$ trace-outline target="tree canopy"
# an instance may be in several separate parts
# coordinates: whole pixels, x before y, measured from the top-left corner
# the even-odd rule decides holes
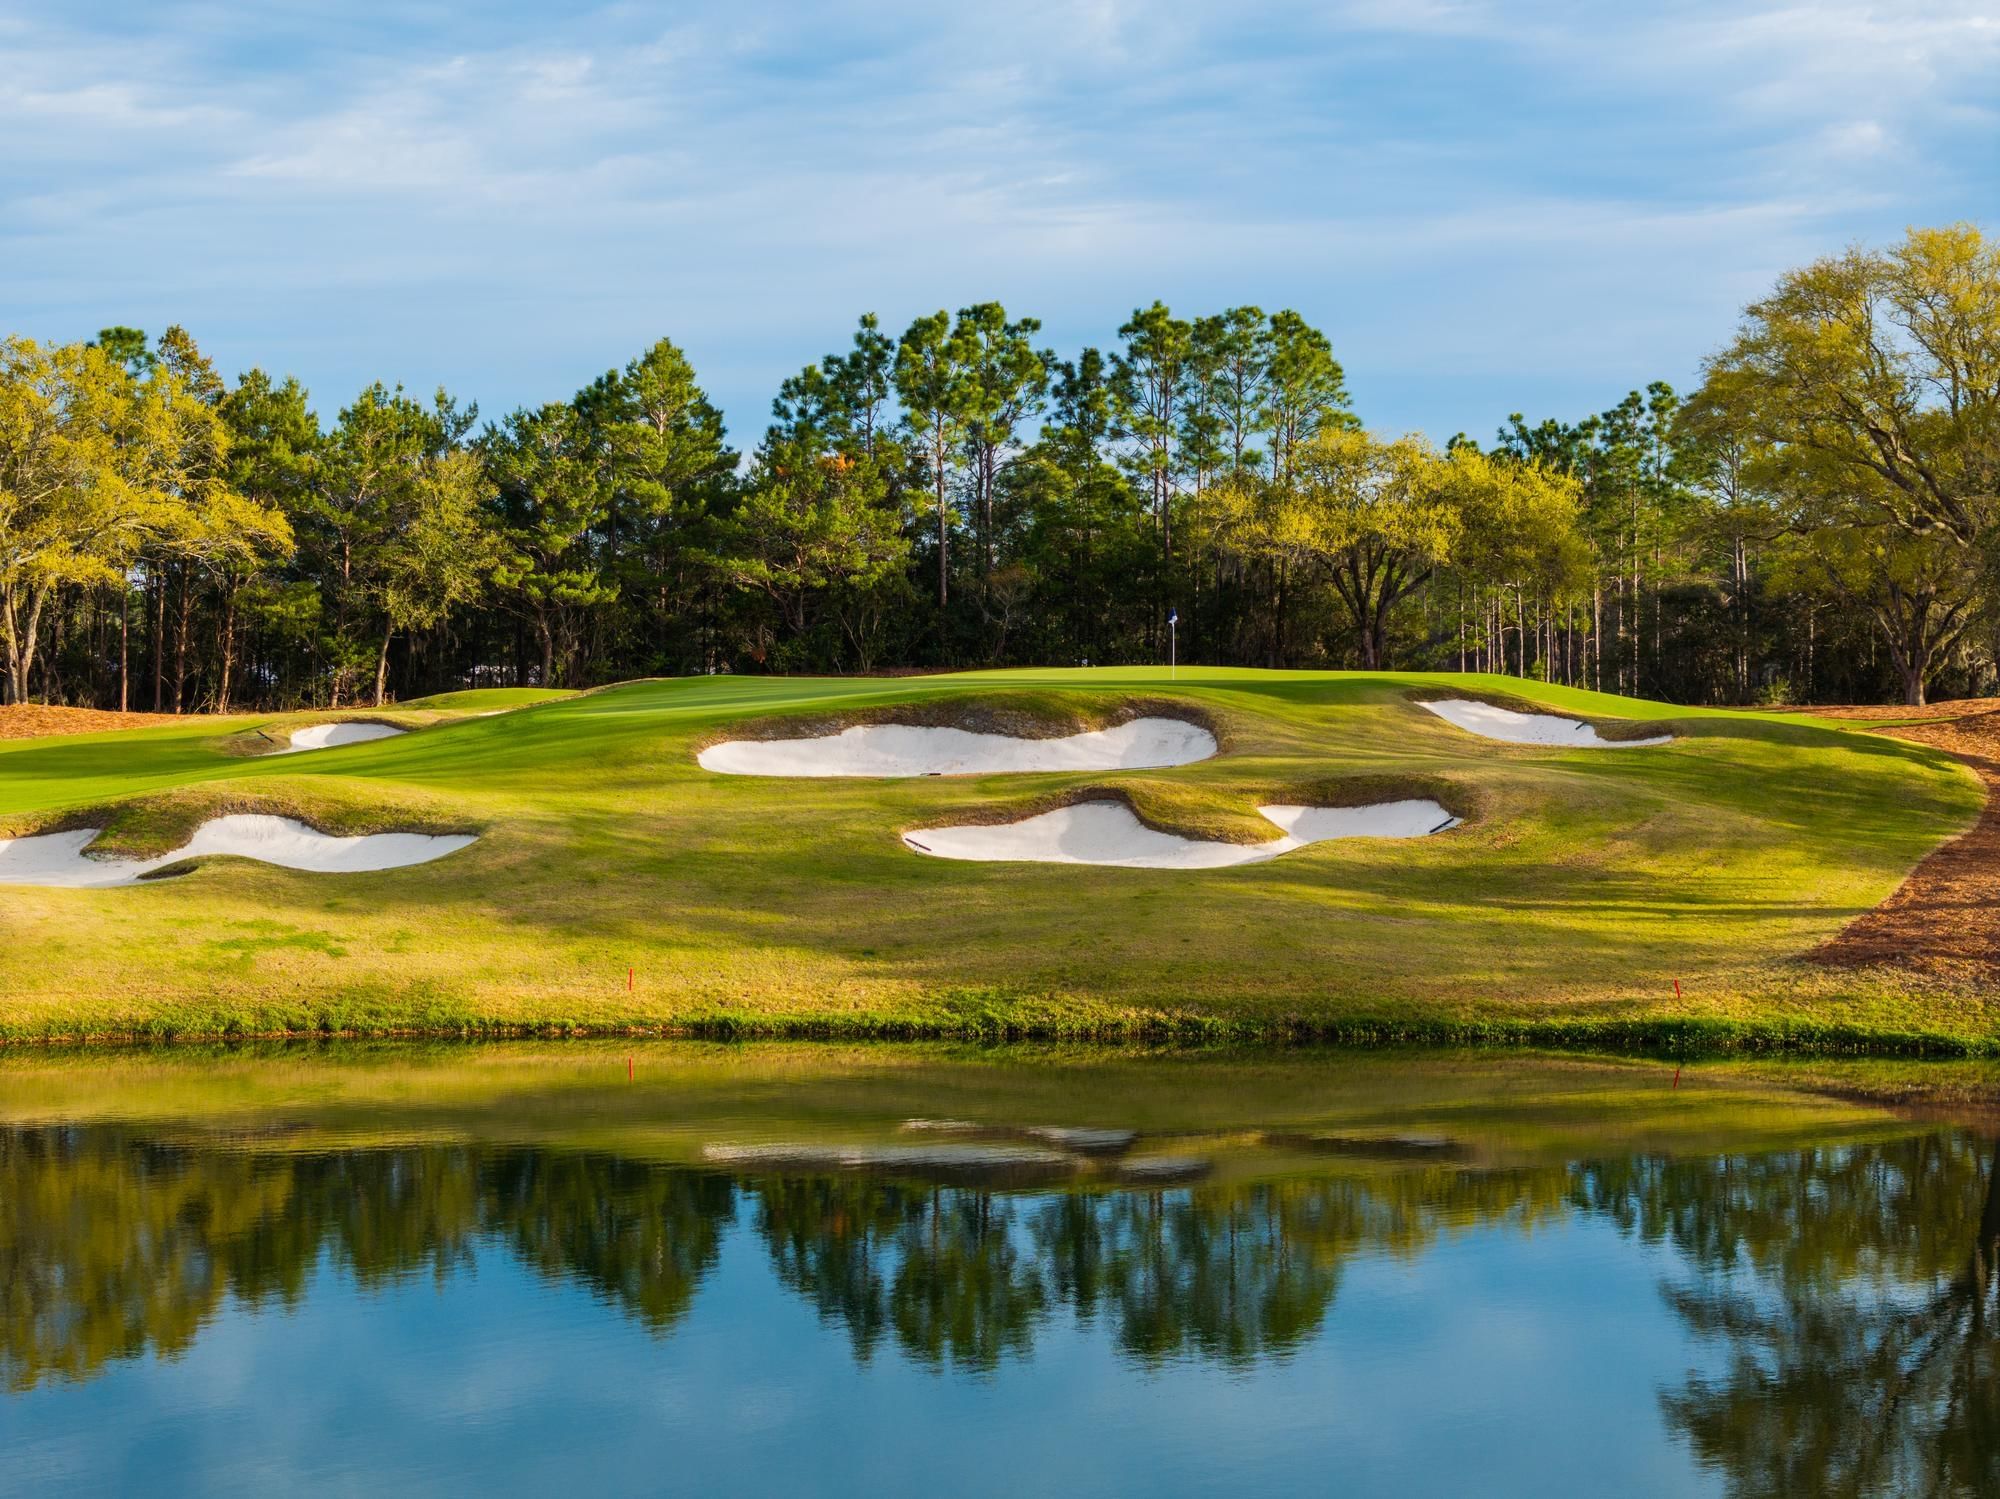
[[[1688,702],[1906,699],[2000,688],[2000,247],[1961,225],[1915,231],[1888,249],[1852,249],[1789,273],[1749,308],[1688,399],[1656,380],[1581,418],[1511,416],[1489,445],[1370,429],[1355,410],[1334,340],[1294,310],[1241,305],[1187,316],[1156,300],[1134,308],[1109,348],[1043,348],[1040,322],[989,300],[918,316],[898,334],[864,314],[850,341],[779,384],[768,429],[741,457],[685,352],[661,338],[571,396],[487,420],[452,396],[372,383],[326,417],[299,383],[255,368],[226,381],[186,331],[108,327],[87,343],[0,342],[0,689],[9,698],[162,709],[347,704],[477,684],[585,685],[637,675],[1160,660],[1171,614],[1182,660],[1222,664],[1480,669]]]

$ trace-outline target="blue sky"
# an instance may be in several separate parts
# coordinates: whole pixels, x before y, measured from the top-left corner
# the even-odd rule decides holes
[[[1509,411],[1578,416],[1655,377],[1686,384],[1747,301],[1786,266],[1915,224],[1970,218],[2000,230],[2000,15],[1989,0],[1929,4],[1591,3],[1045,4],[545,5],[13,2],[0,20],[0,330],[67,340],[109,323],[186,324],[229,373],[257,364],[304,379],[327,415],[371,378],[450,388],[490,414],[564,395],[664,334],[686,347],[741,442],[756,439],[778,380],[845,340],[864,309],[898,330],[915,313],[992,298],[1040,319],[1057,348],[1109,342],[1131,308],[1159,296],[1185,315],[1243,302],[1294,307],[1330,334],[1371,427],[1487,436]]]

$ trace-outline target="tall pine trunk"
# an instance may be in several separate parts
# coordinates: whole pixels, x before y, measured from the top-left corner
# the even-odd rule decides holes
[[[379,650],[374,682],[373,705],[378,708],[384,705],[387,671],[390,646],[393,636],[393,623],[385,626]]]
[[[944,618],[948,602],[948,536],[944,458],[945,448],[943,429],[938,425],[934,430],[933,454],[934,464],[938,554],[938,599],[940,648],[942,652],[945,643]]]
[[[216,712],[223,713],[229,712],[231,683],[235,639],[236,609],[235,592],[231,588],[225,595],[219,678]]]
[[[190,628],[191,588],[186,567],[181,569],[179,607],[177,616],[173,711],[177,715],[183,712],[185,695],[189,633]]]
[[[164,712],[165,655],[166,645],[165,612],[165,584],[163,578],[149,575],[148,586],[153,598],[153,620],[150,652],[153,676],[153,713]]]

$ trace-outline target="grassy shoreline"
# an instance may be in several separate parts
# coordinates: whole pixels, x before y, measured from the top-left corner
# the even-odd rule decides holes
[[[162,1013],[89,1031],[31,1030],[0,1024],[0,1048],[394,1039],[456,1041],[640,1039],[706,1041],[818,1041],[840,1043],[964,1042],[986,1044],[1062,1043],[1102,1046],[1274,1046],[1345,1050],[1458,1048],[1562,1051],[1694,1058],[1744,1055],[1973,1059],[2000,1058],[2000,1035],[1829,1022],[1749,1020],[1664,1014],[1613,1019],[1582,1017],[1395,1018],[1369,1015],[1262,1020],[1202,1015],[1162,1015],[1114,1019],[1012,1015],[1002,1008],[978,1018],[953,1020],[891,1015],[778,1015],[658,1018],[639,1014],[612,1021],[506,1020],[413,1014],[362,1020],[332,1012],[310,1023],[274,1026],[258,1016]]]

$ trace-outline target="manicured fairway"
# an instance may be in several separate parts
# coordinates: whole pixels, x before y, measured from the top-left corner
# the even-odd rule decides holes
[[[370,874],[312,875],[226,859],[156,883],[114,890],[0,888],[0,1029],[11,1036],[656,1025],[851,1033],[912,1029],[1110,1034],[1136,1027],[1608,1039],[1698,1022],[1776,1040],[1935,1037],[1984,1046],[1996,1030],[1976,990],[1824,970],[1795,960],[1887,895],[1922,856],[1972,823],[1982,799],[1974,778],[1942,753],[1816,722],[1668,707],[1492,677],[1103,668],[892,679],[717,678],[646,682],[520,706],[519,694],[456,693],[375,716],[419,731],[371,743],[266,759],[247,753],[327,715],[198,720],[163,728],[0,742],[0,832],[101,824],[110,848],[159,853],[218,811],[283,812],[333,831],[478,831],[477,844],[428,866]],[[1093,726],[1133,703],[1179,705],[1218,729],[1222,754],[1173,769],[884,781],[727,776],[696,766],[699,748],[781,714],[818,733],[855,715]],[[1123,795],[1150,824],[1211,839],[1270,838],[1259,803],[1337,804],[1429,795],[1469,820],[1433,838],[1320,843],[1263,863],[1201,871],[942,861],[902,846],[905,829],[1029,814],[1095,787]],[[1618,719],[1670,722],[1669,746],[1575,750],[1501,744],[1457,729],[1410,700],[1416,690],[1528,700],[1591,716],[1615,737]]]

